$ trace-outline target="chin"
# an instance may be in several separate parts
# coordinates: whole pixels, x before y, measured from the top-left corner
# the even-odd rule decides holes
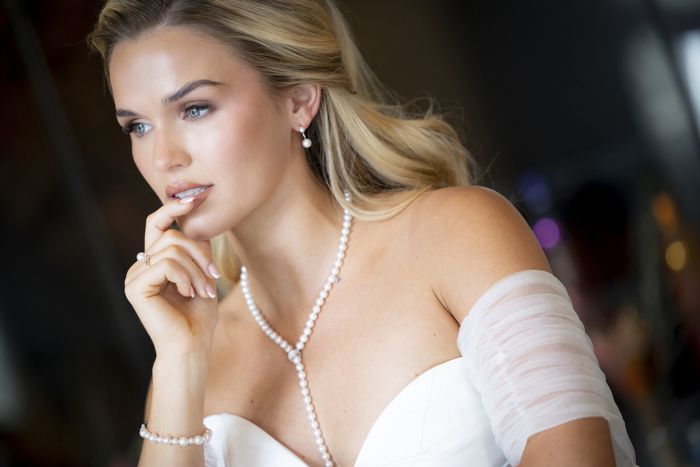
[[[182,222],[178,220],[178,224],[180,231],[190,238],[196,241],[207,241],[227,231],[225,227],[214,226],[204,221],[204,219],[193,219]]]

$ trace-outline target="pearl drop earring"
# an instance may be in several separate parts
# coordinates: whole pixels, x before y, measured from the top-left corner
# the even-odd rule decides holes
[[[302,142],[303,147],[308,149],[309,148],[311,147],[312,143],[312,141],[306,137],[305,132],[305,130],[303,126],[301,126],[300,125],[299,130],[303,137],[304,138]]]

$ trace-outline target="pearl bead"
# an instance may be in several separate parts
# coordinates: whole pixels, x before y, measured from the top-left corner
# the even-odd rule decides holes
[[[324,442],[323,438],[319,436],[319,437],[316,438],[316,443],[319,445],[323,445],[324,443]]]
[[[311,425],[312,429],[315,429],[319,427],[319,423],[315,420],[311,422]]]
[[[202,436],[198,435],[194,437],[194,444],[199,445],[201,445],[203,443],[203,439]]]
[[[194,438],[193,437],[189,437],[191,438],[188,438],[188,444],[194,444],[195,442]]]
[[[334,268],[331,273],[334,276],[338,276],[340,271],[339,270],[338,268]]]
[[[309,389],[307,388],[303,388],[301,391],[302,395],[307,396],[309,393]]]
[[[281,336],[277,335],[274,340],[275,340],[275,343],[280,344],[282,340]]]
[[[150,434],[148,437],[148,438],[151,442],[155,442],[157,438],[158,437],[154,434]]]
[[[318,450],[320,453],[324,453],[327,452],[327,447],[324,445],[320,445],[319,447],[318,445]]]
[[[184,437],[179,438],[179,445],[183,447],[187,445],[188,443],[188,438]]]
[[[321,435],[321,430],[319,429],[315,429],[313,433],[314,433],[314,436],[320,437]]]
[[[277,333],[273,331],[272,331],[270,335],[270,338],[274,340],[278,337]]]
[[[341,236],[340,241],[341,243],[346,244],[348,241],[348,237],[346,235],[342,235],[344,236]]]
[[[312,322],[313,321],[317,320],[318,316],[318,315],[316,312],[311,314],[310,313],[309,318]]]
[[[304,334],[302,335],[301,335],[299,339],[301,343],[306,343],[308,340],[308,335]]]
[[[305,346],[303,342],[297,342],[296,347],[298,350],[302,350]],[[293,360],[294,363],[298,363],[297,362]],[[300,359],[299,360],[300,362]]]
[[[297,356],[298,357],[293,357],[295,358],[291,361],[296,364],[298,363],[301,363],[301,357]],[[298,343],[297,346],[298,348]],[[301,350],[300,348],[299,350]]]
[[[246,299],[246,304],[247,302],[248,306],[252,306],[255,305],[255,301],[254,303],[253,299],[248,299],[247,301]]]
[[[309,328],[313,328],[315,324],[315,321],[311,320],[308,320],[306,323],[306,327]]]
[[[166,436],[162,438],[162,443],[166,445],[170,445],[171,441],[172,438],[170,436]]]
[[[265,332],[267,336],[271,336],[272,332],[273,334],[272,328],[271,330],[268,326],[268,328]]]
[[[347,236],[348,235],[350,231],[349,228],[344,228],[341,230],[341,234],[344,236]]]
[[[309,336],[312,332],[312,330],[308,328],[306,328],[303,330],[303,334],[306,334],[304,335]]]
[[[298,376],[299,379],[305,379],[306,377],[306,373],[302,370],[300,371],[299,371],[297,376]]]
[[[305,380],[300,380],[299,385],[304,388],[308,386],[308,382]]]
[[[324,290],[322,290],[319,295],[321,299],[322,297],[323,299],[327,298],[328,294],[328,292]]]
[[[308,403],[305,407],[305,410],[310,413],[313,412],[314,408],[313,405],[309,404]]]
[[[328,461],[330,459],[330,455],[328,453],[324,453],[322,456],[322,458],[324,461]]]
[[[304,369],[304,365],[301,363],[298,364],[297,363],[295,367],[297,371],[302,371]]]
[[[334,265],[336,268],[340,268],[342,265],[343,264],[341,260],[336,260],[338,261],[335,261]]]
[[[332,289],[332,285],[331,283],[327,283],[325,284],[324,285],[324,290],[329,291]]]
[[[304,396],[303,400],[305,404],[309,404],[311,401],[311,397],[307,395],[308,396]]]
[[[336,276],[330,275],[327,280],[328,283],[335,283],[336,281]]]
[[[347,245],[345,243],[341,243],[339,246],[339,250],[341,251],[345,251],[347,249]]]
[[[317,418],[315,413],[313,412],[309,413],[308,412],[308,416],[309,420],[316,420],[316,418]]]
[[[318,298],[316,301],[316,305],[321,306],[324,304],[324,299],[322,298]]]
[[[338,259],[343,259],[345,255],[343,251],[339,251],[336,255]]]
[[[324,467],[333,467],[334,463],[330,461],[326,461]]]
[[[351,221],[352,217],[346,210],[344,217],[344,221]]]
[[[316,305],[314,305],[314,307],[312,309],[313,313],[319,313],[321,309],[320,306]]]
[[[349,229],[351,226],[351,222],[347,220],[345,220],[342,225],[344,229]]]

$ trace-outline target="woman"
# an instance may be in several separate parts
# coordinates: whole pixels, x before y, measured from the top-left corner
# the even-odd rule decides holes
[[[505,199],[490,190],[469,185],[466,153],[451,127],[433,115],[412,118],[381,100],[381,90],[364,63],[333,0],[109,0],[89,41],[104,59],[120,125],[131,136],[134,162],[164,204],[146,222],[145,248],[126,275],[126,293],[154,343],[157,353],[147,403],[141,466],[378,465],[581,466],[634,465],[634,455],[619,414],[563,287],[551,274],[546,260],[525,222]],[[235,287],[217,303],[215,281],[220,275]],[[176,219],[181,232],[168,229]]]

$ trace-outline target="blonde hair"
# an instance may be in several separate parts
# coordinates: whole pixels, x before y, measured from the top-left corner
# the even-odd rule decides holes
[[[272,92],[282,93],[300,84],[313,83],[321,86],[320,109],[306,133],[315,143],[307,152],[309,166],[317,177],[328,187],[338,204],[360,219],[375,220],[387,218],[399,212],[423,193],[446,186],[471,185],[475,165],[469,153],[460,142],[454,128],[431,111],[418,115],[409,113],[406,106],[388,102],[387,94],[367,65],[357,48],[344,18],[333,0],[108,0],[100,13],[98,22],[87,40],[91,47],[100,53],[108,76],[110,57],[116,45],[158,28],[177,26],[185,27],[217,39],[258,70]],[[238,279],[240,265],[224,234],[212,240],[215,261],[227,280],[235,283]],[[344,196],[346,190],[352,195],[352,205],[346,202]],[[393,196],[377,196],[391,191]]]

